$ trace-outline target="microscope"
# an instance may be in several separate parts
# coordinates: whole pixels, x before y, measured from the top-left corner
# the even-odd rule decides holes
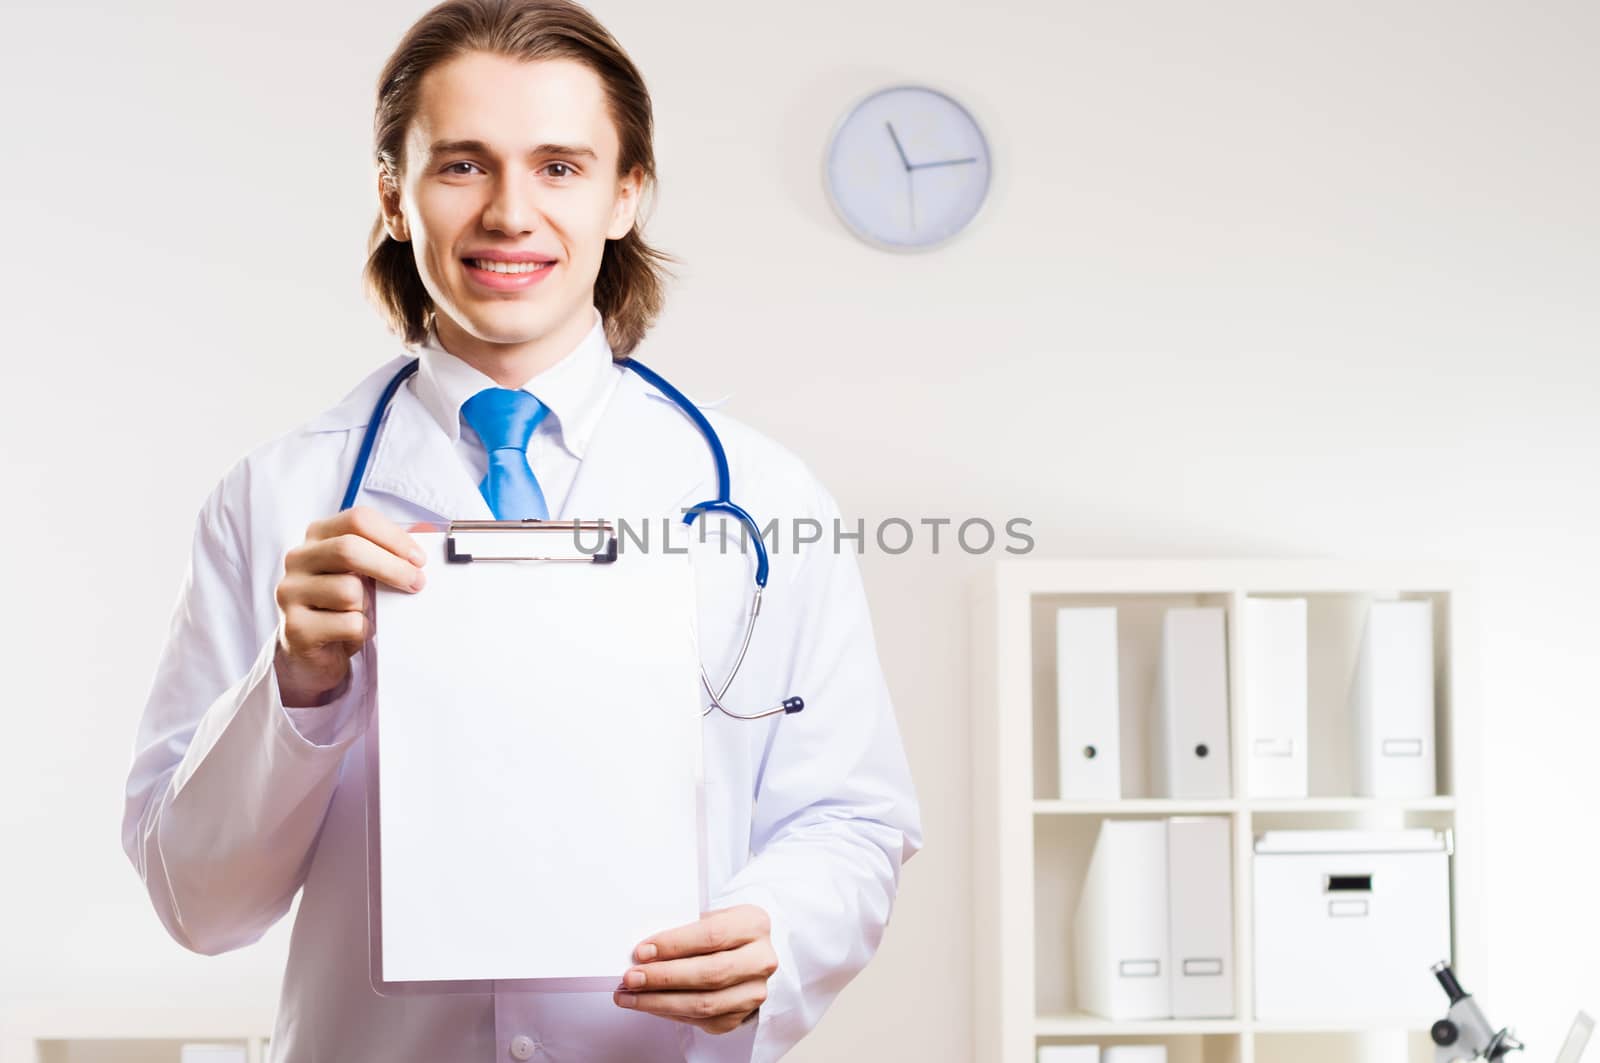
[[[1446,1017],[1432,1024],[1430,1034],[1435,1046],[1434,1063],[1456,1063],[1482,1060],[1497,1063],[1513,1051],[1525,1048],[1506,1028],[1496,1032],[1473,997],[1462,989],[1447,961],[1432,966],[1432,971],[1449,998],[1450,1006]]]

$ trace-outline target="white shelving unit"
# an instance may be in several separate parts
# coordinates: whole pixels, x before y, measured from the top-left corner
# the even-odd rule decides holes
[[[1451,866],[1453,962],[1464,983],[1473,984],[1478,956],[1481,873],[1475,619],[1471,568],[1447,564],[1264,560],[1174,561],[1055,561],[1002,560],[980,581],[975,602],[972,736],[974,800],[976,1059],[982,1063],[1031,1063],[1041,1043],[1163,1043],[1172,1063],[1429,1063],[1432,1051],[1426,1028],[1399,1030],[1330,1024],[1265,1023],[1253,1020],[1252,915],[1253,837],[1265,829],[1423,826],[1454,831],[1455,851]],[[1229,817],[1234,845],[1235,1018],[1216,1020],[1111,1021],[1079,1012],[1071,982],[1071,919],[1099,824],[1108,817],[1160,817],[1197,814]],[[1353,794],[1347,697],[1367,607],[1373,600],[1397,596],[1434,602],[1439,796],[1413,800],[1360,799]],[[1233,796],[1203,801],[1148,799],[1149,711],[1162,615],[1168,607],[1221,606],[1227,613]],[[1305,596],[1308,606],[1310,796],[1303,799],[1251,799],[1248,795],[1245,712],[1239,676],[1243,601],[1251,596]],[[1058,607],[1117,605],[1124,799],[1089,803],[1057,800],[1055,617]],[[1441,990],[1439,1016],[1448,1004]]]

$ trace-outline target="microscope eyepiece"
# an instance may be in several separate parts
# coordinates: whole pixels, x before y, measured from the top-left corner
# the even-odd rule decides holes
[[[1431,968],[1441,986],[1446,993],[1452,1005],[1457,1003],[1469,995],[1462,988],[1457,980],[1449,963],[1442,961]]]

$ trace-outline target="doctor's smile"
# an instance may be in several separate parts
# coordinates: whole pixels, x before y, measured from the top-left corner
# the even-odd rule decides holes
[[[874,955],[894,908],[904,864],[923,846],[920,813],[854,552],[811,539],[762,542],[779,519],[850,536],[837,501],[801,459],[749,423],[698,402],[672,384],[675,343],[647,348],[667,295],[671,256],[645,241],[642,205],[657,185],[652,102],[642,74],[612,35],[573,0],[446,0],[406,32],[377,78],[365,286],[397,349],[352,381],[335,372],[310,384],[331,406],[254,448],[228,469],[201,503],[184,580],[143,713],[127,785],[122,840],[162,926],[183,947],[206,956],[251,946],[297,906],[278,1002],[270,1059],[610,1063],[767,1063],[793,1049]],[[644,528],[667,521],[692,542],[686,550],[647,549]]]
[[[517,291],[532,287],[550,275],[555,265],[555,260],[530,253],[481,253],[461,258],[469,277],[477,283],[501,291]]]

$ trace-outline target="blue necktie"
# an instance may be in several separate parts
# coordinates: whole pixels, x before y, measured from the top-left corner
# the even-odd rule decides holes
[[[488,387],[470,398],[461,406],[461,415],[479,436],[488,454],[488,472],[478,487],[498,520],[548,519],[547,503],[527,461],[526,449],[535,429],[548,413],[548,408],[527,391]]]

